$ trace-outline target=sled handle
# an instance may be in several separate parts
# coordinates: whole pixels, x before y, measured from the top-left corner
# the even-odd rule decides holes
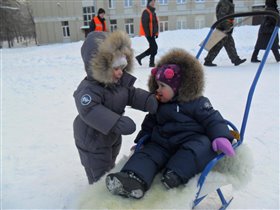
[[[273,17],[276,21],[276,26],[280,26],[280,17],[278,13],[273,11],[256,11],[254,12],[250,12],[238,13],[227,15],[220,19],[215,22],[211,27],[211,29],[215,29],[217,25],[226,20],[229,19],[237,17],[255,16],[263,15],[267,15]]]
[[[196,56],[196,57],[198,60],[205,46],[209,40],[213,32],[217,25],[226,20],[227,19],[238,17],[256,16],[265,15],[272,16],[276,21],[276,26],[280,27],[280,18],[279,14],[273,11],[254,11],[256,12],[251,12],[237,13],[225,16],[222,18],[218,20],[211,26],[210,30],[200,48]]]

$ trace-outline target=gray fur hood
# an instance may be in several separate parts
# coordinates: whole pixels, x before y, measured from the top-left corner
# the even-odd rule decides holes
[[[87,37],[82,46],[81,51],[82,58],[84,62],[86,72],[89,79],[93,79],[104,84],[108,85],[113,83],[112,76],[112,70],[113,72],[112,65],[113,59],[120,56],[125,55],[127,62],[126,72],[131,72],[133,68],[133,51],[131,47],[131,41],[129,37],[125,32],[121,31],[116,31],[112,33],[104,32],[93,32],[89,33]]]
[[[184,50],[177,48],[171,50],[166,54],[158,61],[156,66],[159,67],[165,64],[175,64],[181,67],[182,75],[182,81],[178,91],[178,96],[177,100],[181,102],[186,102],[191,101],[203,95],[204,87],[204,71],[202,66],[198,60],[193,56]],[[157,88],[155,77],[151,74],[149,79],[149,83],[148,83],[150,91],[154,93]]]

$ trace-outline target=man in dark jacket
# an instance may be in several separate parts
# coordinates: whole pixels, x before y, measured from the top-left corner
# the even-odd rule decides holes
[[[219,53],[223,46],[224,47],[232,63],[236,66],[246,61],[246,59],[240,59],[237,53],[233,37],[232,36],[234,19],[227,19],[218,25],[217,28],[218,29],[226,33],[228,35],[225,37],[220,41],[209,51],[207,56],[205,58],[204,66],[217,66],[216,64],[212,63],[213,61]],[[220,19],[227,15],[234,14],[234,7],[235,7],[232,0],[220,0],[216,7],[216,15],[218,21]]]
[[[130,39],[126,33],[121,31],[116,31],[112,33],[100,32],[93,32],[89,33],[81,49],[82,58],[87,76],[79,85],[77,89],[74,93],[75,103],[77,108],[78,114],[74,121],[74,135],[76,146],[79,152],[81,162],[85,169],[89,184],[92,184],[114,167],[116,159],[121,147],[122,135],[128,135],[133,133],[136,128],[134,121],[129,117],[124,115],[126,105],[131,106],[132,108],[144,111],[155,112],[157,108],[157,101],[154,95],[142,89],[134,87],[135,77],[130,74],[133,68],[133,52]]]
[[[145,142],[143,147],[135,152],[126,163],[120,172],[109,174],[106,178],[106,185],[109,191],[115,194],[139,199],[143,197],[145,192],[149,189],[157,173],[163,172],[162,179],[162,183],[169,189],[185,184],[191,178],[202,171],[205,167],[216,155],[218,150],[232,157],[235,153],[231,145],[232,137],[226,122],[218,111],[213,108],[208,98],[203,96],[204,82],[204,71],[201,65],[197,59],[182,49],[173,49],[161,58],[156,67],[152,69],[152,74],[149,81],[149,88],[151,92],[156,92],[159,103],[158,109],[156,114],[148,114],[142,124],[142,128],[135,140],[136,142],[147,134],[151,137]]]
[[[143,12],[141,17],[140,26],[140,34],[141,36],[145,36],[149,44],[149,48],[145,51],[136,57],[137,62],[138,60],[139,65],[143,65],[141,61],[144,57],[149,56],[150,56],[149,68],[150,67],[154,67],[155,65],[155,57],[157,53],[158,47],[156,42],[156,38],[158,38],[158,32],[159,34],[158,26],[158,22],[157,17],[155,11],[155,0],[148,0],[146,9]]]
[[[263,20],[259,29],[258,36],[251,59],[251,62],[255,63],[260,61],[258,58],[258,54],[261,49],[266,49],[267,46],[276,24],[276,20],[273,17],[269,16],[265,16]],[[277,62],[280,62],[279,43],[279,38],[278,33],[271,48],[271,49]],[[278,7],[276,0],[266,0],[265,5],[265,10],[268,11],[273,11],[279,14]]]
[[[104,19],[105,14],[105,10],[102,8],[101,7],[98,11],[98,15],[92,18],[91,22],[90,23],[90,32],[95,31],[107,31],[107,27],[105,17]]]

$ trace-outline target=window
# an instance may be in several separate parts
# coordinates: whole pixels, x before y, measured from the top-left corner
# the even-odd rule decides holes
[[[125,29],[127,33],[127,34],[132,35],[134,35],[134,28],[133,19],[125,19]]]
[[[147,0],[141,0],[141,6],[146,6],[147,4]]]
[[[186,29],[187,27],[186,28],[187,24],[185,20],[177,20],[177,29]]]
[[[130,7],[132,7],[132,0],[124,0],[124,6],[125,8]]]
[[[86,26],[90,25],[90,22],[95,13],[95,9],[94,6],[91,6],[87,7],[83,7],[83,17],[84,25]]]
[[[206,1],[204,0],[195,0],[196,3],[204,3]]]
[[[186,4],[186,0],[176,0],[176,3],[179,4]]]
[[[69,37],[70,37],[70,35],[69,22],[67,21],[62,21],[61,23],[62,27],[63,35],[64,38]]]
[[[168,21],[160,21],[159,24],[160,32],[167,31],[168,29]]]
[[[114,9],[115,7],[115,0],[109,0],[109,9]]]
[[[205,18],[202,16],[198,16],[196,17],[195,18],[195,28],[198,29],[205,27]]]
[[[168,4],[168,0],[159,0],[158,3],[159,1],[159,5],[167,5]]]
[[[110,22],[110,31],[112,32],[116,30],[117,30],[117,20],[115,19],[111,19]]]

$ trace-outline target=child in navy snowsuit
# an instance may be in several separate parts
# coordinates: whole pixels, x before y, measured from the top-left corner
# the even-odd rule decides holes
[[[135,109],[156,113],[158,103],[154,94],[139,88],[133,87],[136,78],[130,74],[133,66],[133,52],[129,36],[125,32],[117,31],[112,33],[98,32],[93,32],[89,33],[81,48],[81,52],[84,63],[87,76],[80,84],[74,94],[77,109],[79,113],[74,122],[74,132],[75,142],[80,156],[81,162],[85,169],[88,179],[89,184],[92,184],[100,179],[103,175],[114,167],[116,159],[121,147],[122,139],[122,135],[132,134],[135,130],[136,126],[133,120],[127,116],[124,116],[125,108],[128,105]]]
[[[121,170],[121,172],[109,174],[106,178],[106,185],[109,191],[115,194],[127,197],[139,198],[143,197],[145,192],[149,189],[156,174],[162,171],[162,182],[168,189],[177,187],[188,182],[189,179],[201,172],[204,168],[216,155],[218,150],[232,157],[235,153],[231,143],[233,139],[226,122],[218,111],[213,108],[208,98],[204,97],[202,93],[204,88],[204,73],[201,65],[197,59],[182,49],[173,49],[160,59],[156,68],[152,69],[152,73],[149,79],[149,87],[151,92],[156,92],[159,103],[159,106],[156,114],[148,114],[145,118],[142,124],[142,129],[136,138],[135,143],[146,134],[150,136],[142,148],[134,152]]]

